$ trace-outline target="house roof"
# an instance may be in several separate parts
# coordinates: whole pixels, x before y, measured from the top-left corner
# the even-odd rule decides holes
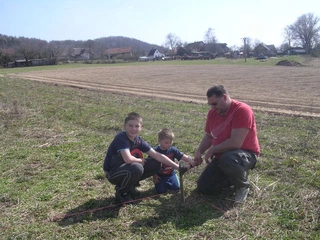
[[[0,49],[0,52],[4,53],[2,54],[10,55],[14,55],[15,53],[14,49],[9,49],[11,48],[7,49]]]
[[[154,48],[150,50],[148,54],[148,56],[154,56],[154,54],[157,49]]]
[[[276,49],[274,45],[265,45],[271,50],[276,50]]]
[[[186,46],[186,48],[190,49],[191,50],[195,50],[199,51],[203,49],[204,45],[205,45],[203,41],[199,41],[197,42],[191,43]]]
[[[276,49],[274,45],[268,45],[261,43],[257,45],[256,48],[260,47],[260,46],[264,48],[269,51],[276,51]]]
[[[83,54],[87,51],[89,51],[87,49],[83,48],[73,48],[71,51],[71,55],[75,56],[79,56]]]
[[[107,55],[113,55],[122,54],[131,53],[132,51],[132,47],[125,47],[121,48],[112,48],[105,50],[104,54]]]
[[[270,50],[268,46],[262,43],[258,44],[256,47],[256,49],[259,48],[261,48],[261,47],[269,51]]]

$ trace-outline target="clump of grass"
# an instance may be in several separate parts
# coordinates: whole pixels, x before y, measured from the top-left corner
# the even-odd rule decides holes
[[[145,119],[141,136],[152,145],[157,145],[156,134],[160,128],[167,127],[172,129],[176,136],[175,145],[185,153],[192,156],[203,136],[204,123],[208,107],[204,105],[122,95],[72,88],[66,88],[15,79],[7,79],[3,77],[0,80],[0,166],[1,170],[0,195],[0,236],[4,239],[50,239],[54,238],[67,239],[129,239],[268,239],[317,239],[320,228],[319,221],[320,152],[318,145],[320,122],[315,118],[304,118],[260,112],[256,113],[257,124],[262,152],[256,167],[250,174],[252,185],[247,202],[242,206],[234,207],[227,199],[229,195],[203,196],[196,192],[196,179],[205,166],[198,167],[185,174],[186,203],[181,203],[180,194],[171,194],[156,196],[151,179],[140,182],[143,200],[137,204],[120,207],[114,206],[114,187],[105,180],[102,170],[103,159],[108,145],[116,133],[122,130],[124,116],[129,112],[136,111]]]

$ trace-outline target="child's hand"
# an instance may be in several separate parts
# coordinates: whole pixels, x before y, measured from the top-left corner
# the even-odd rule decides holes
[[[146,163],[146,159],[142,158],[141,157],[141,161],[140,164],[143,165]]]
[[[196,166],[196,162],[189,156],[186,161],[186,163],[187,161],[189,165],[190,165],[188,169],[189,170],[194,167]]]
[[[191,159],[191,162],[190,160],[189,164],[191,167],[189,168],[192,168],[196,166],[196,162],[195,161]]]
[[[159,183],[160,177],[156,174],[154,175],[153,176],[153,180],[154,184],[155,184]]]

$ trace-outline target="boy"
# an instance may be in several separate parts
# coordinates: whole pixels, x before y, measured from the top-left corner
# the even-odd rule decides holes
[[[121,203],[130,201],[140,195],[139,191],[136,190],[135,186],[137,186],[139,181],[151,176],[155,174],[159,169],[162,163],[167,165],[175,169],[179,169],[179,166],[164,155],[155,151],[149,144],[142,139],[139,135],[142,129],[142,119],[139,114],[132,112],[127,115],[124,124],[124,131],[117,134],[109,146],[104,162],[103,168],[109,182],[115,186],[116,194],[116,200]],[[152,157],[152,159],[144,160],[141,151]]]
[[[170,129],[164,128],[158,134],[158,143],[160,144],[153,149],[158,152],[165,155],[169,158],[174,162],[175,159],[184,161],[189,163],[191,169],[195,165],[194,161],[188,156],[179,151],[177,148],[172,146],[174,138],[174,133]],[[179,177],[178,179],[177,173],[173,167],[163,162],[160,173],[159,172],[153,176],[153,181],[155,185],[156,192],[160,194],[168,191],[169,190],[175,191],[179,191],[180,187]]]

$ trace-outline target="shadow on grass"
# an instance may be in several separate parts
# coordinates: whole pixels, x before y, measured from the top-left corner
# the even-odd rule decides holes
[[[198,193],[197,190],[193,190],[185,199],[184,203],[182,202],[180,193],[178,194],[171,194],[171,196],[165,197],[161,197],[157,199],[162,204],[153,204],[155,214],[136,221],[131,225],[133,232],[144,229],[154,230],[154,229],[163,225],[171,224],[180,229],[189,229],[193,227],[203,225],[207,220],[214,219],[218,219],[224,215],[224,213],[233,208],[234,205],[224,199],[229,196],[221,194],[218,199],[214,196],[203,196]]]
[[[149,190],[143,193],[143,197],[132,202],[134,204],[151,207],[154,209],[155,214],[136,221],[132,224],[133,232],[138,228],[154,228],[170,222],[177,228],[184,229],[188,229],[196,226],[200,226],[208,220],[213,219],[217,219],[224,215],[225,212],[233,208],[225,199],[227,197],[225,194],[221,194],[218,199],[214,196],[202,196],[195,190],[190,193],[185,199],[184,203],[182,202],[180,193],[176,194],[169,194],[165,195],[155,194],[154,190]],[[86,222],[100,220],[105,220],[118,217],[119,211],[124,205],[115,203],[115,198],[113,197],[102,200],[91,199],[85,203],[69,211],[69,212],[62,216],[52,220],[62,226],[66,226]],[[143,201],[151,198],[156,200],[159,202]]]
[[[112,198],[101,200],[91,199],[85,203],[71,210],[63,216],[53,221],[57,222],[61,226],[65,226],[80,223],[91,221],[101,220],[105,219],[116,218],[122,205],[118,204],[115,204],[115,199],[113,196]]]

